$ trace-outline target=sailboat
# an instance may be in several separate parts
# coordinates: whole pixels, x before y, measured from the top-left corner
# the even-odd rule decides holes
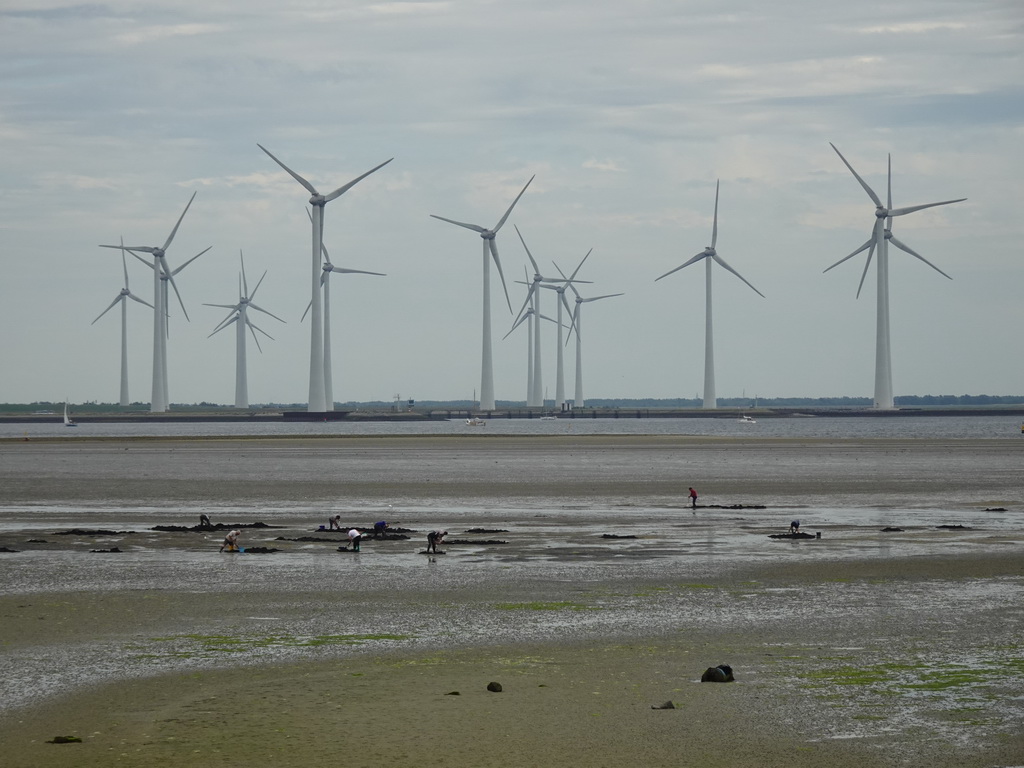
[[[68,410],[68,404],[66,400],[64,410],[64,425],[67,427],[76,427],[79,425],[69,417]]]

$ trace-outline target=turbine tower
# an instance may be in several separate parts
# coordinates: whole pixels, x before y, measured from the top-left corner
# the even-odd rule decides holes
[[[581,317],[581,304],[623,295],[623,293],[618,293],[586,298],[582,298],[571,281],[568,285],[575,295],[575,305],[572,323],[570,329],[570,335],[574,330],[576,334],[575,361],[576,366],[575,373],[575,383],[574,408],[584,408],[582,364]]]
[[[533,378],[529,392],[531,396],[527,403],[527,407],[544,407],[543,390],[540,323],[531,320],[530,325],[533,335],[532,344],[533,360],[531,368]],[[534,274],[532,279],[528,284],[527,296],[518,314],[517,319],[522,316],[529,303],[535,316],[541,317],[539,285],[552,280],[541,275],[538,266],[517,226],[513,225],[534,269]]]
[[[826,272],[867,249],[868,255],[857,293],[859,297],[873,254],[877,251],[876,274],[877,280],[876,339],[874,407],[878,409],[894,409],[891,364],[888,266],[888,245],[890,241],[898,248],[920,260],[947,278],[952,279],[949,275],[894,237],[891,232],[892,218],[929,208],[964,201],[964,198],[894,209],[892,205],[891,154],[888,159],[887,201],[885,206],[867,183],[861,178],[835,146],[830,143],[835,152],[857,180],[876,206],[874,223],[871,236],[860,248],[824,270]]]
[[[154,286],[153,380],[150,412],[167,412],[169,404],[167,365],[167,343],[168,292],[166,283],[170,283],[176,294],[187,319],[187,313],[173,277],[200,256],[209,251],[210,247],[205,249],[172,272],[166,263],[166,252],[174,238],[183,219],[195,197],[194,192],[163,246],[145,246],[101,245],[101,247],[126,250],[153,270]],[[137,253],[147,253],[153,256],[153,262],[146,261]]]
[[[703,404],[703,409],[715,409],[717,405],[715,390],[713,332],[712,309],[712,262],[716,262],[737,277],[764,299],[764,294],[759,291],[721,258],[715,249],[717,238],[717,218],[719,191],[719,182],[716,180],[716,190],[712,238],[712,242],[710,246],[678,267],[656,278],[657,281],[698,261],[705,260],[706,266],[706,316],[705,339],[705,362]]]
[[[332,264],[326,247],[321,243],[323,258],[321,282],[323,293],[323,304],[324,380],[326,407],[329,411],[334,411],[333,380],[332,375],[333,369],[331,349],[330,292],[330,276],[332,272],[342,274],[364,274],[382,276],[386,274],[361,270],[339,267]],[[312,301],[307,307],[302,317],[303,321],[312,306]]]
[[[251,332],[259,350],[262,351],[256,333],[257,331],[272,339],[272,337],[249,320],[247,313],[251,309],[264,313],[282,322],[282,319],[251,302],[266,275],[265,271],[250,295],[244,268],[244,257],[240,249],[241,268],[239,289],[240,297],[238,303],[233,305],[205,304],[205,306],[227,308],[232,311],[214,330],[208,338],[234,323],[236,324],[236,367],[235,408],[245,409],[249,407],[247,381],[246,330]]]
[[[507,302],[511,313],[511,305],[501,267],[495,240],[497,233],[506,221],[517,203],[536,176],[532,176],[501,218],[493,228],[488,229],[478,225],[461,222],[430,214],[434,218],[478,232],[483,241],[483,293],[482,346],[480,410],[492,412],[495,408],[491,328],[490,295],[490,262],[488,256],[492,257],[501,279]]]
[[[391,162],[393,158],[382,163],[326,195],[321,195],[310,182],[289,168],[261,145],[256,145],[297,181],[311,194],[309,201],[312,208],[312,264],[311,297],[312,314],[311,331],[308,412],[325,412],[327,408],[327,400],[325,388],[325,376],[323,331],[323,316],[320,287],[324,210],[326,204],[338,198],[360,181]]]
[[[118,303],[121,303],[121,358],[120,381],[120,406],[126,406],[130,405],[128,382],[127,349],[127,306],[126,299],[131,299],[152,309],[153,305],[141,299],[130,291],[125,254],[122,248],[122,261],[124,276],[124,286],[116,297],[111,303],[91,324],[95,324],[98,320]]]

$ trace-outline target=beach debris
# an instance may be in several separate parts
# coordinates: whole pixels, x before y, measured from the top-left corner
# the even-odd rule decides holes
[[[956,530],[973,530],[968,527],[961,524],[944,524],[935,527],[939,529]]]
[[[457,696],[461,695],[459,691],[451,691],[445,694],[447,696]]]
[[[488,683],[486,689],[491,692],[502,692],[503,689],[501,684],[493,681]]]
[[[707,668],[701,678],[701,682],[714,682],[721,683],[734,682],[734,677],[732,667],[726,664],[719,664],[719,666]]]
[[[50,740],[45,743],[58,744],[82,743],[82,738],[75,736],[56,736],[51,740]]]
[[[113,547],[109,549],[98,549],[90,550],[91,553],[121,553],[122,551],[117,547]]]
[[[676,708],[673,702],[669,700],[660,705],[652,705],[651,708],[653,710],[671,710]]]
[[[635,535],[623,535],[604,533],[606,534],[602,534],[601,538],[606,539],[636,539],[639,537]]]
[[[466,529],[465,533],[470,534],[485,534],[506,533],[509,531],[506,529],[494,529],[476,528]]]
[[[821,539],[820,534],[814,535],[803,532],[797,532],[793,533],[771,534],[767,537],[774,539]]]
[[[0,547],[0,553],[15,553],[19,552],[18,550],[10,549],[6,547]]]
[[[30,539],[26,541],[28,542],[26,543],[37,543],[44,544],[48,543],[48,541],[44,539]]]
[[[1002,507],[996,507],[992,508],[985,508],[984,511],[987,512],[1006,512],[1007,510],[1006,508]]]
[[[881,532],[903,532],[903,529],[898,527],[888,527],[881,529]]]
[[[241,551],[248,554],[270,554],[282,551],[276,548],[271,548],[259,546],[243,547]]]

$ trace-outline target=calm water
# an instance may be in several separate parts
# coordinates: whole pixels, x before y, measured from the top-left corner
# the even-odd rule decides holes
[[[193,437],[304,435],[432,435],[465,434],[540,435],[589,434],[599,435],[632,434],[737,436],[745,435],[774,438],[912,438],[967,439],[1005,438],[1021,435],[1021,419],[1016,416],[804,417],[762,419],[755,424],[745,424],[732,415],[719,418],[620,419],[491,419],[482,427],[469,427],[463,420],[420,422],[376,422],[354,423],[345,422],[255,423],[216,422],[210,423],[84,423],[73,429],[65,427],[59,422],[40,424],[0,424],[0,438],[37,437],[87,438],[92,437],[186,436]]]

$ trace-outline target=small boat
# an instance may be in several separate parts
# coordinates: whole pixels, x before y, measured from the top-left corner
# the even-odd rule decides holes
[[[538,418],[540,419],[538,420],[555,421],[559,418],[553,415],[545,415]]]
[[[472,417],[466,419],[466,426],[483,426],[487,423],[485,420],[479,417]]]
[[[755,424],[758,422],[754,418],[748,415],[744,414],[737,420],[741,423],[751,424]]]
[[[78,427],[77,423],[70,419],[68,412],[68,402],[65,403],[63,420],[66,427]]]

